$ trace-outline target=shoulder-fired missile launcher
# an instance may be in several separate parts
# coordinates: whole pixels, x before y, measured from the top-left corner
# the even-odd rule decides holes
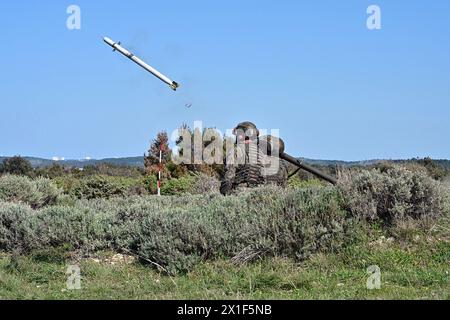
[[[259,138],[260,147],[263,150],[267,150],[267,154],[273,156],[277,156],[282,159],[292,164],[297,167],[310,173],[320,178],[333,184],[337,183],[336,179],[307,164],[297,158],[285,153],[285,145],[284,141],[280,138],[268,135]]]
[[[220,190],[222,194],[226,195],[249,188],[255,187],[266,184],[275,184],[281,186],[285,186],[288,178],[287,169],[287,163],[290,163],[299,168],[311,173],[320,178],[333,184],[337,183],[336,179],[330,176],[294,157],[285,152],[285,145],[282,139],[269,135],[260,137],[256,125],[250,122],[242,122],[236,126],[232,133],[236,136],[236,144],[235,148],[231,153],[233,158],[239,154],[244,161],[242,163],[236,162],[226,164]],[[285,161],[278,161],[278,165],[272,166],[270,160],[268,166],[266,160],[273,158],[278,158]]]

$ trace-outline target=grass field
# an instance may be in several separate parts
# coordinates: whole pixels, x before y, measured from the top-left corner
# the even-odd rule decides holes
[[[353,245],[336,254],[316,254],[303,263],[296,263],[286,258],[268,258],[243,266],[237,266],[228,261],[220,260],[200,264],[189,273],[172,277],[163,274],[132,259],[117,259],[117,255],[111,252],[104,252],[97,257],[73,261],[64,254],[42,252],[29,256],[14,257],[10,255],[3,255],[0,259],[0,299],[7,299],[450,299],[450,245],[447,239],[418,233],[411,243],[402,243],[382,236],[373,241]],[[81,290],[68,290],[66,284],[67,277],[66,273],[67,265],[75,263],[81,267]],[[381,289],[367,290],[366,283],[369,276],[365,271],[369,265],[378,265],[381,270]]]

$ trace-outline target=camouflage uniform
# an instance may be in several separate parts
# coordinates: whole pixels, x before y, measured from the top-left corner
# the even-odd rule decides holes
[[[267,184],[273,184],[285,186],[288,174],[286,165],[284,161],[266,154],[259,147],[259,133],[255,125],[249,122],[245,122],[238,125],[236,129],[240,128],[246,130],[250,128],[254,130],[252,134],[245,136],[246,142],[241,141],[235,144],[234,149],[229,151],[225,163],[225,170],[221,184],[220,190],[223,195],[235,194],[245,190]],[[279,161],[279,165],[272,166],[275,161]]]

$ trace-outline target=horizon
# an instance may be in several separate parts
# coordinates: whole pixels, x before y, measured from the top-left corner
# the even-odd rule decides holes
[[[325,0],[312,2],[288,0],[282,3],[259,1],[195,2],[173,1],[167,4],[137,0],[125,3],[80,0],[64,1],[56,3],[6,2],[0,5],[5,14],[1,21],[0,35],[10,54],[0,64],[4,81],[0,89],[2,100],[0,128],[2,154],[32,154],[39,158],[120,158],[147,152],[151,140],[162,130],[170,132],[186,122],[190,126],[197,120],[202,120],[206,127],[231,128],[241,121],[253,121],[261,128],[278,128],[290,155],[311,159],[343,159],[335,161],[367,161],[353,159],[408,159],[417,158],[450,159],[450,146],[445,137],[450,137],[450,59],[450,26],[447,22],[450,2],[445,0],[425,1],[349,0],[344,3]],[[180,84],[176,92],[110,48],[101,39],[106,36],[121,42],[123,46]],[[381,9],[381,30],[369,30],[367,8],[375,3]],[[68,29],[68,7],[73,4],[80,6],[80,29]]]
[[[117,156],[119,157],[112,156],[97,158],[67,158],[55,160],[55,159],[36,156],[30,155],[22,155],[18,154],[16,155],[0,155],[0,158],[10,158],[18,156],[22,158],[29,158],[46,160],[55,162],[74,161],[98,161],[112,159],[140,158],[140,157],[144,158],[144,155],[126,156]],[[316,161],[346,162],[359,162],[382,161],[407,161],[428,158],[426,157],[399,158],[384,158],[362,159],[347,160],[337,159],[314,158],[302,157],[298,157],[298,158]],[[434,161],[450,161],[450,159],[444,158],[430,158]]]

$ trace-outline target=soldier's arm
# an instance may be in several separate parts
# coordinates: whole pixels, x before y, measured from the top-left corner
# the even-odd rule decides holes
[[[220,190],[221,194],[226,195],[230,194],[233,189],[236,173],[236,164],[232,161],[236,162],[236,154],[235,156],[236,149],[229,151],[224,160],[225,166],[225,168],[221,183]],[[231,163],[226,160],[231,160]]]
[[[225,169],[224,175],[221,182],[220,190],[221,194],[226,195],[230,194],[233,189],[233,184],[235,179],[236,167],[233,165],[227,165]]]
[[[281,160],[280,163],[280,169],[278,175],[278,185],[283,186],[281,187],[286,187],[288,178],[288,164],[285,160]]]

